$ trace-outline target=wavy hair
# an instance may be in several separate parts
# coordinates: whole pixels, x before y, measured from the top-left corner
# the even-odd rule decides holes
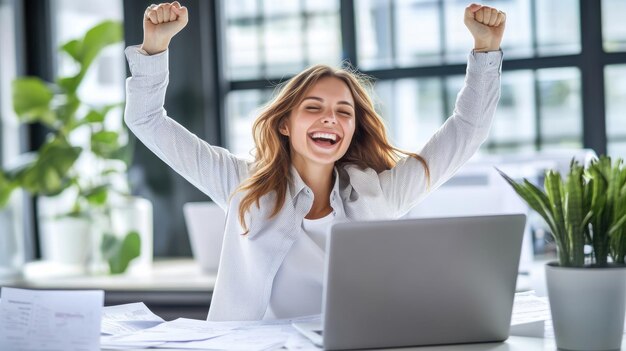
[[[372,168],[378,173],[392,168],[404,156],[414,157],[424,166],[428,182],[430,178],[429,168],[425,160],[417,154],[401,150],[391,145],[387,138],[385,125],[382,118],[375,110],[374,104],[367,91],[372,89],[372,83],[368,77],[351,70],[343,69],[336,69],[326,65],[314,65],[303,71],[280,86],[277,94],[261,110],[253,125],[253,135],[255,144],[254,155],[255,159],[252,168],[252,175],[238,187],[235,193],[239,191],[244,192],[239,209],[239,221],[247,234],[248,230],[244,215],[254,203],[259,208],[259,199],[265,195],[275,191],[275,203],[269,219],[276,216],[284,205],[288,184],[292,180],[290,171],[291,163],[289,138],[278,131],[283,122],[302,101],[306,92],[322,78],[331,77],[337,78],[344,82],[351,92],[355,105],[355,131],[350,145],[345,155],[336,162],[336,166],[353,164],[363,169]]]

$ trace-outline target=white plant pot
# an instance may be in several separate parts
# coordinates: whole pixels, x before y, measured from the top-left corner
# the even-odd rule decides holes
[[[583,268],[561,267],[555,262],[546,264],[546,280],[556,342],[558,349],[595,351],[600,350],[617,350],[621,348],[626,306],[626,267],[593,268],[587,267]]]
[[[52,197],[41,196],[37,198],[38,219],[40,247],[43,260],[59,264],[73,273],[86,273],[91,259],[92,261],[94,240],[92,234],[91,218],[85,217],[70,217],[66,215],[72,207],[76,194],[75,189],[69,189],[56,196]]]
[[[183,205],[184,215],[189,234],[192,252],[194,258],[199,264],[203,272],[209,274],[216,274],[218,270],[222,246],[226,217],[224,211],[216,204],[212,202],[190,202]]]
[[[91,223],[90,219],[82,217],[48,217],[40,218],[40,235],[43,260],[74,266],[81,270],[85,270],[89,262],[91,254],[92,242]]]
[[[24,234],[21,223],[22,216],[19,210],[21,203],[16,196],[13,196],[6,208],[0,210],[0,279],[15,279],[21,275],[21,269],[25,263],[24,240]]]
[[[120,238],[122,238],[131,231],[138,231],[141,241],[141,249],[140,256],[131,261],[128,270],[132,273],[144,273],[152,268],[153,256],[153,209],[152,204],[148,199],[132,196],[119,198],[110,208],[111,232]]]

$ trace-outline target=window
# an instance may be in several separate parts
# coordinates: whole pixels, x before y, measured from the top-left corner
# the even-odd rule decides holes
[[[223,2],[226,22],[225,35],[227,45],[226,76],[232,82],[253,81],[258,89],[234,90],[227,95],[227,118],[226,122],[227,144],[231,152],[248,157],[253,147],[252,126],[255,117],[254,112],[271,97],[273,84],[267,80],[278,81],[297,73],[311,64],[323,63],[338,66],[341,62],[341,44],[339,10],[339,0],[311,0],[291,1],[269,0],[236,0]]]
[[[321,63],[338,64],[340,60],[340,43],[338,10],[339,4],[337,0],[282,1],[276,0],[234,0],[224,2],[225,7],[227,48],[228,55],[227,66],[228,77],[233,80],[268,78],[279,78],[285,75],[293,75],[312,63]]]
[[[414,66],[423,66],[447,63],[464,63],[472,44],[472,39],[463,22],[464,7],[468,5],[466,1],[450,0],[367,0],[355,2],[356,11],[359,62],[362,69],[373,69]],[[580,38],[578,4],[577,0],[569,0],[556,2],[550,1],[522,0],[498,0],[484,2],[510,14],[507,25],[506,39],[502,44],[508,58],[519,57],[545,56],[576,53],[580,52]]]
[[[626,11],[626,2],[622,0],[602,0],[602,20],[603,42],[604,51],[609,52],[613,52],[626,51],[626,22],[623,15]]]
[[[123,51],[125,45],[121,43],[105,48],[101,53],[97,60],[93,62],[81,85],[79,93],[81,100],[90,105],[99,106],[124,101],[124,80],[126,75]],[[87,0],[78,2],[71,0],[57,0],[55,8],[56,12],[55,35],[55,47],[58,47],[67,41],[81,37],[93,26],[104,20],[115,20],[122,21],[122,1],[110,1],[104,2],[93,0]],[[58,75],[67,76],[76,74],[77,67],[74,61],[64,53],[58,52]],[[117,122],[110,128],[119,128],[121,124],[121,111],[115,111],[120,118],[110,118],[109,120]]]
[[[7,166],[19,153],[19,124],[12,107],[11,83],[16,75],[16,49],[15,34],[14,10],[11,2],[0,0],[0,41],[3,47],[0,53],[0,161],[0,165]]]
[[[271,95],[269,80],[281,81],[298,72],[311,63],[327,63],[337,65],[340,61],[341,38],[356,38],[356,57],[347,59],[357,62],[360,70],[377,78],[375,87],[379,111],[386,120],[390,138],[399,148],[417,151],[451,113],[458,93],[463,84],[464,65],[474,42],[463,22],[463,14],[468,2],[455,0],[360,0],[353,3],[354,33],[340,33],[340,10],[346,4],[339,1],[320,1],[314,9],[308,1],[239,0],[224,2],[226,10],[227,76],[234,87],[227,96],[227,146],[236,153],[248,155],[252,146],[251,127],[257,110]],[[503,49],[507,60],[525,60],[529,69],[506,70],[502,77],[502,96],[490,137],[482,152],[503,153],[546,148],[581,147],[583,142],[581,76],[580,69],[567,61],[560,67],[544,67],[534,58],[581,54],[580,8],[578,0],[564,0],[557,3],[534,0],[496,0],[485,2],[509,13]],[[245,90],[238,90],[237,84],[240,80],[249,83]],[[316,21],[324,21],[319,30],[314,30]],[[310,49],[316,39],[320,50]],[[250,82],[255,82],[258,90],[248,88]]]
[[[606,123],[608,142],[608,147],[609,155],[619,157],[626,158],[626,87],[623,82],[626,80],[626,65],[610,65],[605,68],[605,86],[606,112],[607,116]]]

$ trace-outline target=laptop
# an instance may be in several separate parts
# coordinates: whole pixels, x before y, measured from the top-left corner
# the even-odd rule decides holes
[[[333,226],[326,247],[325,281],[321,322],[315,323],[293,323],[295,327],[317,345],[331,350],[377,348],[505,341],[508,337],[523,234],[526,218],[524,214],[467,217],[408,219],[398,220],[342,223]]]

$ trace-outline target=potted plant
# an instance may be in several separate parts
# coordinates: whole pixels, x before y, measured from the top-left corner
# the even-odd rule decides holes
[[[517,182],[501,172],[500,173],[530,207],[541,215],[549,227],[557,247],[558,262],[546,263],[546,279],[557,348],[572,350],[617,350],[621,347],[626,306],[626,267],[624,263],[626,252],[626,170],[621,159],[612,162],[610,157],[603,156],[592,161],[586,169],[575,161],[571,162],[569,173],[563,179],[559,173],[550,170],[545,173],[544,191],[527,180]]]
[[[59,77],[53,84],[34,77],[17,78],[12,85],[14,110],[22,123],[42,123],[49,131],[47,138],[39,150],[23,155],[13,168],[0,171],[0,209],[6,204],[13,190],[20,188],[39,196],[40,221],[40,233],[45,246],[42,251],[57,261],[78,265],[86,268],[88,261],[99,255],[108,261],[111,272],[118,273],[126,268],[130,260],[139,255],[141,244],[136,230],[129,230],[125,236],[114,235],[111,231],[110,214],[114,197],[125,199],[129,193],[125,175],[130,162],[133,144],[123,139],[125,131],[112,129],[107,121],[111,112],[122,107],[122,102],[103,106],[90,106],[81,100],[78,91],[84,78],[95,59],[105,47],[122,41],[123,35],[121,22],[105,21],[88,30],[84,37],[67,42],[60,47],[61,51],[71,57],[77,64],[77,73],[68,77]],[[89,164],[88,172],[78,166],[81,161]],[[45,208],[54,208],[53,215],[45,215]],[[100,238],[96,234],[105,234],[104,242],[100,246]],[[98,228],[104,228],[106,233],[100,233]],[[92,225],[98,216],[97,225]]]

